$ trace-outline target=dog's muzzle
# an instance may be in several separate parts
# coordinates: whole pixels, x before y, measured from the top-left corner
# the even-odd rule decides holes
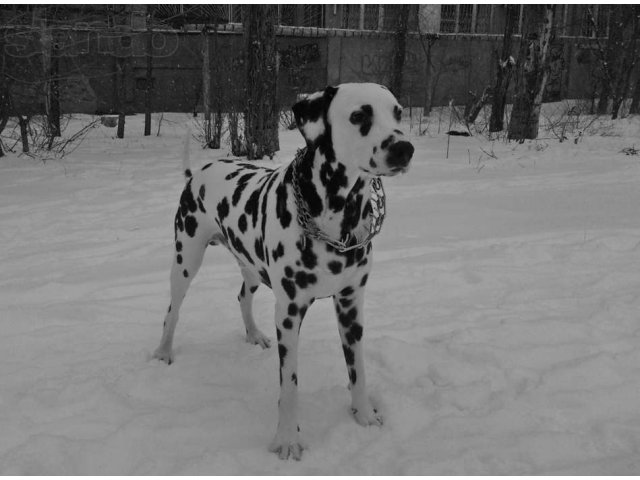
[[[406,171],[414,152],[414,147],[409,141],[400,141],[389,146],[386,160],[390,169],[394,172]]]

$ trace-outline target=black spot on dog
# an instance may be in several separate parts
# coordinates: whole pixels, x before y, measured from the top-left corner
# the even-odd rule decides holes
[[[355,368],[350,368],[349,371],[349,378],[352,385],[355,385],[357,380],[357,376]],[[357,410],[356,411],[357,413]]]
[[[296,293],[296,288],[294,282],[289,279],[285,278],[283,278],[281,282],[282,286],[289,297],[292,301],[295,297]]]
[[[384,150],[388,148],[388,147],[395,139],[396,138],[392,135],[391,135],[385,139],[381,144],[381,148]]]
[[[227,232],[228,238],[230,245],[237,253],[241,254],[246,258],[249,263],[254,264],[254,262],[251,256],[244,246],[244,245],[241,239],[235,235],[234,231],[231,228],[227,227]]]
[[[296,385],[298,385],[298,379],[296,373],[293,373],[291,378],[292,382]],[[299,433],[300,430],[300,427],[298,425],[297,429]]]
[[[258,285],[255,285],[250,287],[250,291],[252,294],[256,292],[258,288]]]
[[[182,242],[180,241],[176,241],[175,247],[177,252],[181,252],[183,247]]]
[[[279,242],[277,247],[272,252],[272,256],[274,261],[276,261],[280,258],[284,256],[284,248],[283,243]]]
[[[353,304],[353,300],[351,298],[343,297],[339,299],[339,305],[343,308],[348,308]]]
[[[241,168],[230,173],[225,176],[225,180],[231,180],[237,176],[243,171]]]
[[[202,184],[199,190],[199,198],[203,200],[204,200],[206,191],[205,184]]]
[[[178,264],[182,264],[183,259],[181,254],[178,254],[176,257],[176,261]]]
[[[290,303],[288,307],[288,314],[291,316],[296,316],[298,313],[298,306],[294,303]]]
[[[329,208],[336,212],[341,211],[344,207],[345,200],[343,196],[339,195],[339,190],[346,187],[348,184],[348,179],[346,175],[346,169],[345,165],[338,163],[335,169],[330,161],[325,161],[320,168],[320,180],[326,190],[329,202],[328,203]]]
[[[357,318],[358,312],[356,306],[345,312],[340,312],[338,316],[339,321],[342,326],[346,328],[351,326],[355,319]]]
[[[365,220],[372,212],[372,206],[370,202],[366,202],[363,208],[362,209],[362,217],[361,215],[362,220]]]
[[[183,276],[186,278],[188,278],[189,274],[187,270],[185,270],[187,269],[183,270]]]
[[[265,261],[264,250],[263,242],[261,238],[257,238],[255,241],[254,247],[256,255],[260,261]]]
[[[363,329],[361,325],[357,323],[353,323],[350,329],[345,335],[347,342],[351,345],[361,340],[363,332]]]
[[[317,278],[315,274],[307,273],[303,271],[298,271],[295,276],[295,281],[298,286],[303,289],[307,288],[309,285],[313,285],[317,282]]]
[[[354,186],[347,197],[346,204],[344,210],[344,216],[341,225],[341,237],[344,237],[354,231],[358,225],[361,216],[363,197],[362,191],[365,185],[364,179],[359,178],[354,185]]]
[[[353,288],[349,286],[350,287],[346,287],[340,291],[340,295],[344,297],[351,296],[353,295],[354,291],[354,289]]]
[[[258,170],[264,168],[250,163],[242,162],[244,163],[238,163],[238,165],[245,169],[254,170]]]
[[[246,204],[244,210],[247,215],[251,215],[252,219],[252,225],[254,229],[257,224],[258,213],[259,209],[259,202],[260,190],[254,190],[250,196]]]
[[[177,231],[183,232],[184,230],[184,225],[182,217],[182,216],[179,209],[175,215],[175,219],[174,223],[176,236],[177,239]]]
[[[304,317],[308,308],[308,306],[304,305],[299,307],[299,315],[301,318],[305,318]],[[310,302],[313,303],[313,300]]]
[[[271,288],[271,283],[268,274],[265,269],[261,269],[259,272],[259,276],[260,276],[262,282],[270,288]]]
[[[373,110],[371,105],[364,105],[360,108],[364,115],[362,121],[360,124],[360,128],[359,130],[361,135],[364,136],[368,135],[373,123]]]
[[[181,195],[180,202],[180,210],[183,217],[187,215],[189,212],[194,213],[197,209],[197,205],[195,201],[191,190],[192,179],[186,185]]]
[[[293,328],[293,323],[290,318],[285,318],[287,319],[283,320],[282,324],[284,328],[289,330]]]
[[[373,160],[375,159],[371,158],[370,159],[369,163],[370,167],[374,169],[377,168],[377,163]]]
[[[256,172],[250,172],[241,176],[238,180],[236,187],[232,196],[232,205],[235,207],[238,203],[244,190],[247,185],[248,181],[254,176],[255,176]]]
[[[293,269],[289,266],[286,266],[284,270],[285,276],[288,278],[292,278],[294,274],[294,273]]]
[[[278,218],[283,229],[287,229],[290,225],[292,218],[292,216],[287,207],[287,189],[286,185],[282,184],[277,187],[276,192],[277,199],[276,208],[276,214]]]
[[[222,158],[223,159],[218,159],[219,162],[231,164],[229,163],[235,163],[236,161],[232,159],[228,159]]]
[[[266,183],[265,190],[262,200],[261,209],[262,218],[261,229],[263,238],[266,238],[266,231],[267,209],[267,200],[270,191],[274,183],[278,176],[278,171],[274,171],[268,175],[270,175],[268,182]]]
[[[209,163],[207,164],[203,167],[202,168],[203,171],[207,169],[212,166],[212,163]]]
[[[186,233],[191,237],[194,237],[197,229],[198,224],[196,219],[193,215],[189,215],[185,217],[184,224]]]
[[[287,353],[287,349],[285,345],[279,343],[278,348],[280,362],[280,366],[282,369]]]
[[[246,216],[243,214],[239,216],[238,222],[238,226],[240,230],[243,234],[246,232],[247,228],[247,223]]]
[[[343,350],[346,362],[349,366],[355,365],[354,364],[355,360],[355,356],[353,351],[349,346],[345,345],[343,345]]]
[[[245,282],[243,282],[241,288],[239,295],[239,297],[245,297]]]
[[[322,213],[323,207],[322,199],[319,195],[314,182],[312,180],[312,172],[314,160],[314,150],[308,149],[303,160],[300,163],[297,170],[298,176],[297,180],[302,196],[306,202],[310,213],[313,217],[317,217]]]
[[[313,249],[313,242],[308,239],[304,242],[304,246],[302,241],[297,241],[296,245],[298,249],[301,253],[301,260],[303,264],[306,268],[310,270],[314,269],[317,265],[317,256]]]
[[[229,212],[229,205],[228,201],[226,197],[225,197],[218,203],[217,207],[217,211],[219,220],[221,221],[228,216]]]
[[[341,273],[343,266],[341,262],[337,261],[331,261],[328,263],[328,267],[332,274],[337,274]]]

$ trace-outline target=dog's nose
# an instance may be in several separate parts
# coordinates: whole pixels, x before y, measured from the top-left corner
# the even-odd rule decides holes
[[[410,142],[406,141],[400,141],[391,145],[388,150],[388,154],[387,163],[391,168],[406,167],[413,156],[414,148]]]

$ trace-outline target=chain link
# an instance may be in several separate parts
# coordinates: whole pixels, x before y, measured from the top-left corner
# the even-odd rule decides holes
[[[318,226],[310,212],[308,205],[303,196],[298,180],[298,167],[300,162],[304,157],[307,152],[307,148],[299,149],[291,165],[292,171],[292,183],[297,211],[297,220],[299,225],[303,231],[303,246],[306,238],[316,239],[327,243],[339,252],[343,253],[351,250],[365,247],[372,239],[376,235],[380,232],[385,215],[386,199],[381,179],[377,177],[371,178],[370,185],[371,196],[369,201],[371,206],[370,223],[367,234],[364,239],[353,245],[349,245],[349,243],[355,235],[351,233],[347,234],[344,239],[336,240],[331,238],[323,231]]]

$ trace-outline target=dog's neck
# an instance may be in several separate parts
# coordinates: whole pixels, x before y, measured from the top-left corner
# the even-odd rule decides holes
[[[351,171],[335,157],[333,149],[318,147],[308,147],[296,156],[296,167],[291,169],[292,175],[296,175],[295,179],[308,212],[317,226],[327,235],[333,239],[338,240],[351,237],[355,243],[357,239],[353,235],[362,238],[366,233],[371,221],[370,190],[370,178],[357,171]]]

